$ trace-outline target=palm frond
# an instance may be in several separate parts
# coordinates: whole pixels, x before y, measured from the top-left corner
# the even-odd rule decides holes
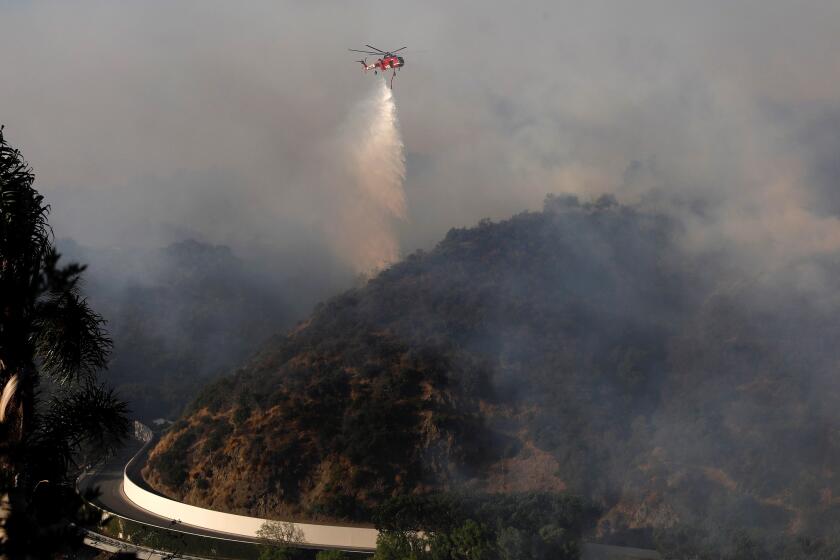
[[[106,365],[112,342],[104,329],[105,320],[90,308],[86,300],[78,295],[75,289],[50,294],[36,305],[34,341],[37,355],[41,362],[42,371],[58,381],[64,383],[94,376],[97,371]]]
[[[116,396],[114,392],[103,385],[92,382],[86,382],[71,389],[61,390],[50,398],[45,411],[38,418],[38,430],[33,436],[29,448],[41,470],[39,476],[56,476],[74,465],[77,455],[84,451],[94,460],[106,457],[117,450],[130,432],[131,424],[127,417],[127,405]]]
[[[31,281],[34,277],[31,273],[40,270],[40,261],[52,245],[52,230],[47,220],[50,208],[43,201],[43,197],[34,188],[34,172],[18,150],[10,146],[0,133],[0,266],[0,272],[7,281],[10,276]]]

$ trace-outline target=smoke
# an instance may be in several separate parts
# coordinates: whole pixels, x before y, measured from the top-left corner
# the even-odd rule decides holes
[[[115,247],[108,249],[86,247],[66,238],[56,241],[63,259],[91,264],[85,276],[83,289],[92,306],[107,319],[107,327],[114,344],[105,378],[130,405],[133,415],[146,422],[159,417],[176,417],[198,387],[215,376],[229,372],[274,333],[290,327],[318,301],[336,289],[321,284],[328,275],[323,268],[307,276],[307,283],[277,274],[262,260],[241,256],[225,246],[218,246],[190,239],[155,250]]]
[[[329,233],[338,254],[359,274],[372,274],[399,259],[399,242],[395,229],[395,221],[407,219],[407,205],[403,185],[405,178],[405,159],[403,142],[399,131],[395,101],[391,90],[382,78],[362,102],[357,106],[348,120],[340,137],[349,181],[347,199],[339,208],[339,216]]]
[[[35,168],[40,188],[55,209],[50,218],[57,233],[87,245],[157,247],[191,237],[277,262],[277,270],[301,269],[301,256],[318,263],[299,275],[325,277],[324,268],[374,268],[396,255],[395,228],[403,252],[432,246],[449,228],[538,208],[546,193],[576,193],[585,199],[611,191],[624,203],[646,198],[659,206],[667,196],[705,210],[694,219],[691,242],[704,247],[744,241],[752,261],[767,262],[840,239],[832,229],[840,209],[835,192],[839,87],[833,46],[840,27],[838,2],[819,1],[808,10],[779,0],[714,1],[677,9],[665,1],[537,2],[525,8],[504,3],[386,2],[371,0],[352,5],[257,1],[247,9],[207,2],[123,4],[4,3],[0,47],[9,52],[32,46],[3,65],[8,74],[26,78],[0,82],[2,119]],[[367,133],[388,121],[383,84],[359,74],[359,66],[345,49],[371,41],[384,47],[407,44],[409,65],[396,84],[406,153],[406,189],[379,190],[395,168],[357,162],[370,153]],[[508,48],[512,40],[540,54],[540,64],[523,64],[521,52]],[[442,57],[452,52],[466,65],[453,73]],[[401,25],[381,28],[381,13],[394,13]],[[407,199],[414,220],[403,226],[398,215]],[[378,89],[360,106],[353,105],[371,85]],[[366,241],[348,252],[349,237]]]

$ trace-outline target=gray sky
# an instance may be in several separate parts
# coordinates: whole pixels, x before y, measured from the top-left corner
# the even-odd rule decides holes
[[[507,2],[74,2],[0,3],[0,117],[12,142],[21,147],[38,174],[38,184],[54,207],[52,221],[59,237],[70,236],[85,244],[150,246],[192,235],[214,242],[290,253],[330,247],[326,233],[347,200],[347,184],[332,155],[349,118],[374,85],[346,50],[370,43],[386,49],[406,46],[406,67],[395,80],[395,95],[407,162],[407,219],[398,226],[403,252],[430,245],[449,228],[539,207],[546,192],[614,193],[623,201],[703,201],[712,209],[698,222],[697,244],[734,239],[783,254],[793,249],[826,250],[840,247],[838,178],[840,170],[840,80],[840,2],[722,1],[614,1],[539,1],[516,7]]]

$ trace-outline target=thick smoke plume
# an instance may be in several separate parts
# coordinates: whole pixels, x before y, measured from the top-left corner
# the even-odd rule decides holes
[[[337,252],[360,274],[370,274],[399,259],[399,244],[394,227],[396,220],[404,220],[407,216],[406,200],[403,185],[405,178],[405,162],[404,147],[399,130],[394,96],[384,80],[379,80],[370,95],[360,103],[348,121],[342,138],[346,151],[350,196],[341,209],[337,227],[331,232]]]

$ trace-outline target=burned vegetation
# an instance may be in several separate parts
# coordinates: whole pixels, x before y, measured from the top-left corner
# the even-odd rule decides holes
[[[472,229],[453,229],[432,251],[415,253],[359,287],[319,305],[308,321],[270,341],[248,364],[206,388],[152,452],[145,475],[161,491],[197,505],[252,515],[371,523],[382,506],[399,497],[537,495],[582,498],[579,531],[607,542],[668,547],[690,526],[708,536],[723,527],[743,529],[751,539],[782,535],[822,537],[837,527],[840,489],[832,467],[840,456],[840,440],[835,436],[838,350],[830,342],[840,328],[834,300],[794,282],[800,262],[770,277],[742,266],[735,251],[705,252],[687,249],[680,217],[621,205],[608,196],[586,204],[572,197],[549,197],[542,212],[527,212],[496,224],[485,220]],[[839,261],[816,257],[807,265],[830,281]]]

